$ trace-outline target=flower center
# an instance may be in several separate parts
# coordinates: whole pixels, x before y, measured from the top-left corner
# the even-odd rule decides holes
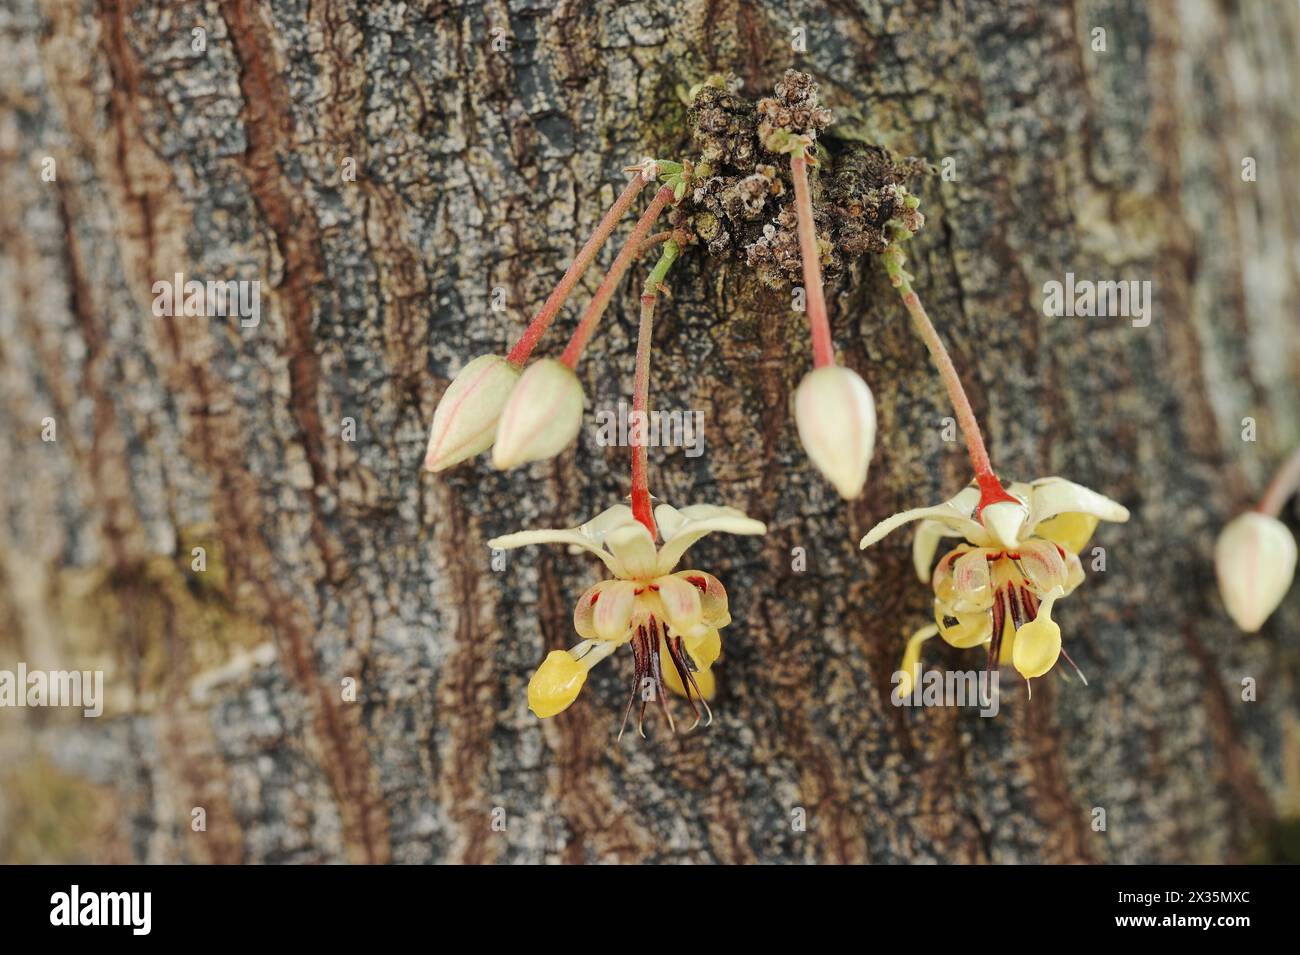
[[[708,723],[712,723],[712,713],[695,679],[696,665],[684,647],[683,638],[672,633],[669,627],[653,615],[634,621],[631,638],[634,660],[634,677],[632,689],[619,734],[621,740],[634,705],[640,700],[637,728],[642,738],[646,738],[644,723],[647,705],[657,702],[672,733],[677,733],[677,729],[667,698],[667,690],[664,684],[664,662],[661,648],[676,672],[696,721],[688,729],[694,729],[700,723],[701,715],[697,700],[703,707]]]
[[[1045,599],[1053,595],[1042,593],[1028,577],[1019,562],[1022,558],[1021,552],[1005,550],[988,556],[994,598],[992,606],[992,631],[985,670],[991,670],[996,660],[1000,664],[1005,661],[1003,657],[1003,644],[1007,623],[1011,623],[1012,641],[1023,626],[1036,620]],[[1087,686],[1087,680],[1082,671],[1062,647],[1059,653]],[[1058,544],[1054,546],[1063,558],[1065,553]],[[1060,595],[1062,591],[1059,586],[1052,593]],[[1008,658],[1012,647],[1007,646]]]

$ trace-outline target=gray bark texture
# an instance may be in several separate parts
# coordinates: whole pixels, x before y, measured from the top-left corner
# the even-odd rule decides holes
[[[0,860],[126,862],[1229,862],[1286,858],[1300,812],[1300,597],[1296,588],[1259,635],[1239,635],[1221,607],[1211,558],[1217,528],[1255,500],[1271,470],[1300,439],[1300,192],[1300,10],[1260,0],[963,4],[954,0],[578,2],[7,0],[0,12],[0,668],[103,669],[107,704],[97,720],[63,709],[0,709]],[[429,422],[448,380],[471,356],[508,349],[641,157],[692,155],[683,91],[713,73],[735,72],[751,100],[767,94],[789,66],[811,73],[836,121],[827,133],[954,169],[912,181],[928,223],[907,249],[917,285],[966,382],[1000,473],[1016,481],[1059,473],[1127,504],[1134,519],[1098,529],[1107,564],[1057,609],[1066,644],[1092,685],[1053,672],[1032,694],[1008,671],[996,719],[963,708],[896,709],[888,696],[906,635],[929,619],[931,595],[911,571],[909,532],[862,552],[857,540],[890,512],[947,499],[971,478],[961,441],[944,441],[945,391],[875,257],[849,262],[827,289],[837,350],[875,391],[881,428],[865,495],[845,504],[805,459],[788,406],[792,389],[811,366],[806,320],[743,264],[692,246],[672,272],[657,321],[651,407],[704,411],[706,453],[651,450],[651,490],[665,502],[733,504],[769,524],[766,538],[708,537],[690,562],[721,577],[732,600],[712,727],[685,736],[615,737],[631,678],[630,653],[602,663],[572,709],[544,723],[527,712],[525,685],[546,651],[573,644],[571,609],[600,566],[555,546],[513,551],[497,573],[486,540],[518,529],[573,526],[628,495],[627,451],[598,445],[590,411],[578,445],[553,460],[500,474],[482,457],[436,477],[420,470]],[[621,288],[579,370],[592,410],[630,397],[642,261]],[[1042,284],[1070,270],[1081,278],[1151,280],[1154,320],[1043,317]],[[262,321],[153,315],[153,282],[185,277],[262,281]],[[556,355],[631,221],[581,283],[538,353]],[[980,668],[982,656],[930,644],[932,664]]]

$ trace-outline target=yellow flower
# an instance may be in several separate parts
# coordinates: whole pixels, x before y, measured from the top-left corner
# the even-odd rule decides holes
[[[957,648],[988,647],[989,662],[1012,663],[1027,680],[1046,674],[1063,652],[1059,629],[1049,614],[1054,601],[1072,592],[1085,579],[1079,556],[1100,520],[1123,522],[1130,517],[1126,508],[1102,495],[1061,478],[1053,477],[1009,486],[1009,499],[990,504],[979,511],[981,489],[971,485],[944,504],[901,512],[879,523],[860,542],[866,548],[907,522],[920,521],[913,544],[913,563],[920,579],[933,585],[935,626],[918,631],[909,642],[903,663],[907,686],[919,663],[921,643],[936,633]],[[947,553],[931,571],[931,564],[942,538],[959,537],[966,541]]]
[[[764,534],[767,528],[734,508],[695,504],[679,510],[661,503],[653,513],[664,542],[657,548],[649,530],[633,516],[631,508],[620,503],[578,528],[519,532],[490,540],[489,547],[507,549],[535,543],[563,543],[589,550],[602,560],[615,577],[590,587],[576,603],[573,624],[582,641],[570,649],[552,651],[529,682],[529,706],[540,719],[562,712],[576,699],[591,668],[624,644],[631,643],[634,657],[634,688],[623,720],[640,699],[638,728],[643,736],[646,704],[657,701],[674,731],[675,725],[664,694],[665,686],[687,698],[698,723],[701,717],[697,699],[711,721],[707,700],[713,694],[714,680],[710,669],[722,650],[718,631],[730,623],[726,591],[716,577],[699,570],[673,571],[687,549],[705,535],[716,531],[744,535]]]

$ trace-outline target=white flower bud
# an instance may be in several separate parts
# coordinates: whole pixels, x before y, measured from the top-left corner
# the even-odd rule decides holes
[[[430,471],[440,471],[484,451],[492,445],[501,411],[520,377],[520,370],[504,358],[494,355],[482,355],[469,362],[452,381],[435,410],[424,465]]]
[[[1297,563],[1297,544],[1289,529],[1278,519],[1259,512],[1250,511],[1240,515],[1227,524],[1218,537],[1215,549],[1215,562],[1221,596],[1230,615],[1243,632],[1257,632],[1270,614],[1277,608],[1293,581]]]
[[[529,462],[550,458],[562,451],[576,436],[581,426],[584,400],[582,386],[574,372],[558,360],[544,359],[527,367],[507,402],[499,421],[493,453],[493,465],[499,469],[509,469]]]
[[[853,499],[859,496],[865,483],[869,463],[873,452],[876,427],[874,403],[870,389],[858,374],[843,366],[829,365],[814,370],[804,377],[794,395],[796,425],[803,447],[814,464],[845,499]]]

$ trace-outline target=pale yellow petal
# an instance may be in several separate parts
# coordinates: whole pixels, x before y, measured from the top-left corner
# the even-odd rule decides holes
[[[1060,629],[1050,616],[1053,604],[1061,594],[1059,588],[1044,599],[1034,620],[1023,624],[1015,633],[1012,658],[1015,667],[1026,680],[1041,676],[1050,671],[1060,656],[1062,643]]]
[[[618,576],[634,580],[649,580],[656,576],[656,552],[653,539],[645,526],[637,522],[633,524],[624,524],[610,530],[606,536],[605,541],[622,571]]]
[[[1057,544],[1067,551],[1076,554],[1081,553],[1091,538],[1097,527],[1100,519],[1093,515],[1074,512],[1066,512],[1044,520],[1038,523],[1033,532],[1035,536]]]
[[[576,698],[585,683],[588,671],[568,650],[555,650],[550,652],[531,679],[528,686],[528,700],[530,709],[540,718],[549,718],[568,708]]]
[[[559,543],[575,546],[594,554],[602,560],[611,571],[617,575],[621,569],[621,565],[597,543],[577,529],[548,529],[517,532],[488,540],[488,546],[495,549],[511,549],[539,543]]]
[[[599,639],[616,641],[625,638],[628,632],[636,602],[637,583],[617,579],[600,591],[593,607],[592,625]]]
[[[719,658],[721,650],[721,641],[719,631],[715,629],[706,630],[702,635],[685,638],[683,644],[691,659],[700,667],[709,667]]]
[[[982,545],[988,538],[984,528],[970,516],[979,502],[978,488],[968,487],[951,499],[939,505],[916,508],[897,513],[875,525],[861,540],[860,547],[866,549],[902,525],[917,520],[930,519],[942,525],[951,536],[960,536]]]
[[[938,626],[931,624],[919,629],[909,639],[899,669],[899,680],[895,693],[898,698],[909,696],[913,691],[916,679],[919,678],[921,668],[920,657],[923,643],[938,634]]]
[[[963,649],[978,646],[988,641],[992,633],[992,615],[987,611],[968,613],[956,612],[936,601],[935,606],[935,619],[940,635],[949,645]]]
[[[669,575],[658,578],[654,581],[666,618],[666,622],[674,633],[685,636],[707,629],[702,620],[703,614],[699,589],[686,580],[676,575]]]

